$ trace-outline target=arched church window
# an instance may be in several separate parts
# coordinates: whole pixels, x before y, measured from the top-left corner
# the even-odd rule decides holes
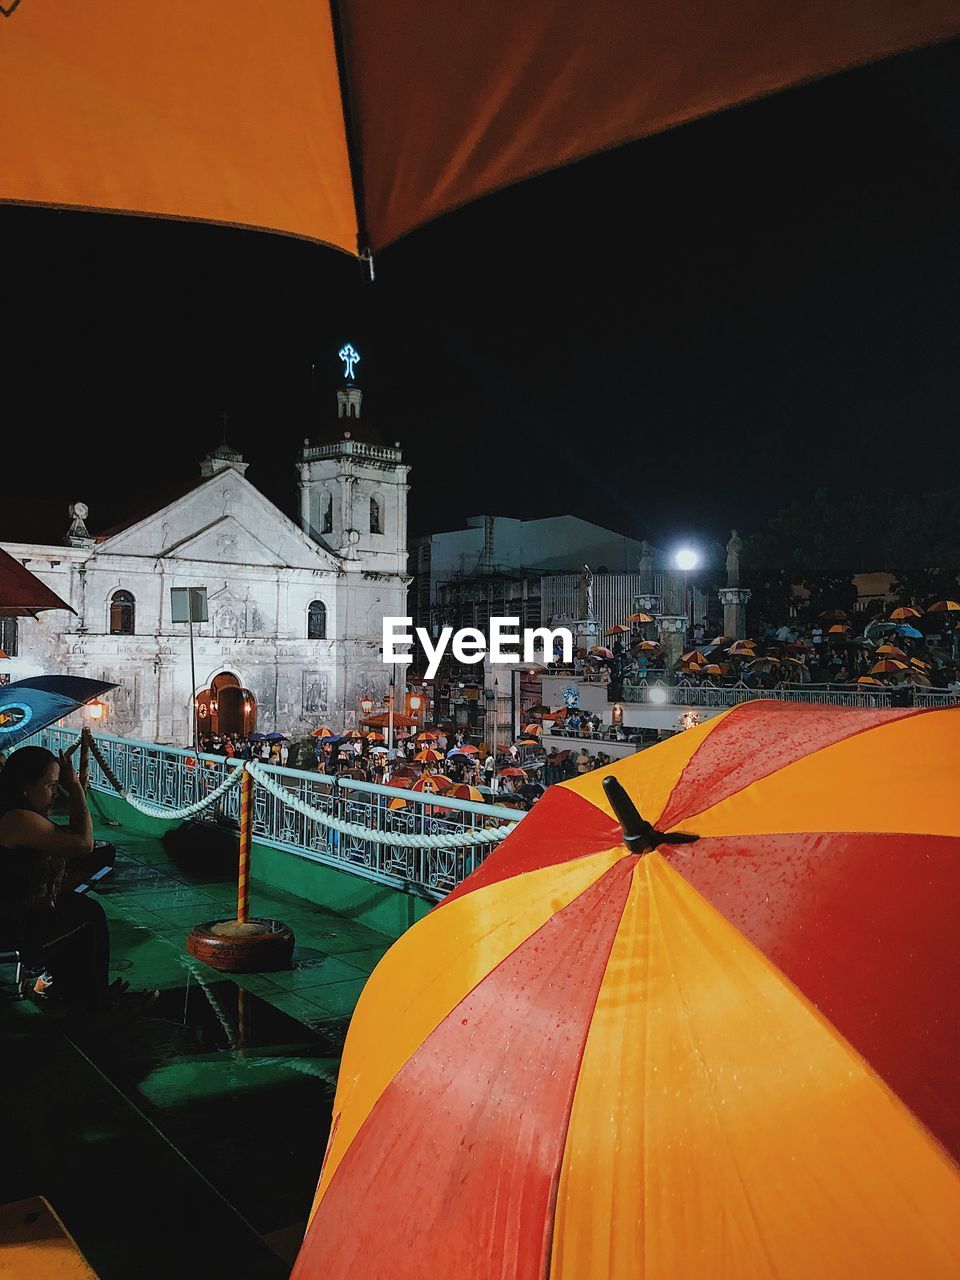
[[[333,532],[333,496],[331,492],[327,491],[323,491],[321,495],[321,534],[327,534]]]
[[[382,511],[382,504],[379,496],[375,495],[370,497],[370,532],[376,534],[383,534]]]
[[[309,605],[308,614],[308,621],[307,638],[314,640],[326,639],[327,617],[326,605],[321,601],[314,601]]]
[[[133,635],[135,631],[135,602],[134,597],[129,591],[119,590],[113,593],[110,603],[110,634],[117,635]]]

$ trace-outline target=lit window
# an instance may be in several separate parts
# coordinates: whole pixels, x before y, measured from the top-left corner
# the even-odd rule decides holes
[[[129,591],[119,590],[112,594],[110,605],[110,634],[119,635],[133,635],[135,631],[135,602],[134,597]]]

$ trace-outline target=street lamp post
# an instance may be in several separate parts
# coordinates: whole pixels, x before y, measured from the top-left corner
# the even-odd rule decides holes
[[[700,561],[699,554],[693,549],[689,547],[678,549],[674,556],[674,562],[676,566],[683,573],[683,612],[686,617],[688,626],[692,623],[692,601],[688,601],[687,591],[688,587],[688,573],[697,567]]]

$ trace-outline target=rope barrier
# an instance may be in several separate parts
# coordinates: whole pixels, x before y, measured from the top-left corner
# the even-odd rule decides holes
[[[372,843],[400,847],[437,849],[500,843],[514,829],[516,823],[494,828],[429,835],[376,830],[364,825],[339,819],[308,804],[299,797],[292,794],[254,762],[248,762],[246,768],[255,781],[280,800],[305,817],[341,834],[367,840]]]
[[[243,767],[234,767],[222,783],[201,800],[180,809],[170,809],[146,803],[124,790],[91,735],[90,750],[111,786],[133,808],[146,816],[170,820],[192,817],[214,804],[247,774],[278,799],[305,817],[343,835],[369,841],[375,844],[409,848],[437,849],[492,845],[504,840],[517,824],[513,823],[480,829],[455,831],[439,834],[418,834],[378,830],[362,824],[343,820],[312,806],[285,788],[255,762],[246,762]]]
[[[200,800],[191,805],[178,809],[173,809],[152,805],[142,801],[123,788],[103,756],[95,740],[91,738],[91,751],[109,783],[126,802],[133,808],[146,816],[168,820],[183,819],[194,816],[214,804],[233,787],[239,783],[244,773],[244,769],[236,766],[220,785]]]

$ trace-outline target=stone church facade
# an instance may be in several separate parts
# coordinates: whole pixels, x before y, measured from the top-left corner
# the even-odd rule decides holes
[[[302,735],[322,724],[348,727],[357,721],[360,697],[383,697],[390,676],[380,657],[382,617],[406,613],[407,473],[399,446],[388,446],[360,420],[361,390],[351,385],[338,393],[338,418],[319,440],[305,441],[298,457],[300,522],[295,524],[246,479],[247,462],[225,443],[204,458],[198,483],[164,506],[96,537],[87,530],[88,508],[75,502],[64,545],[6,542],[2,545],[76,609],[76,617],[54,610],[17,623],[17,668],[106,678],[120,686],[107,697],[101,732],[145,741],[187,746],[192,742],[191,713],[196,699],[201,734],[242,730]],[[171,587],[206,587],[209,621],[194,625],[195,678],[191,680],[189,627],[171,620]]]

